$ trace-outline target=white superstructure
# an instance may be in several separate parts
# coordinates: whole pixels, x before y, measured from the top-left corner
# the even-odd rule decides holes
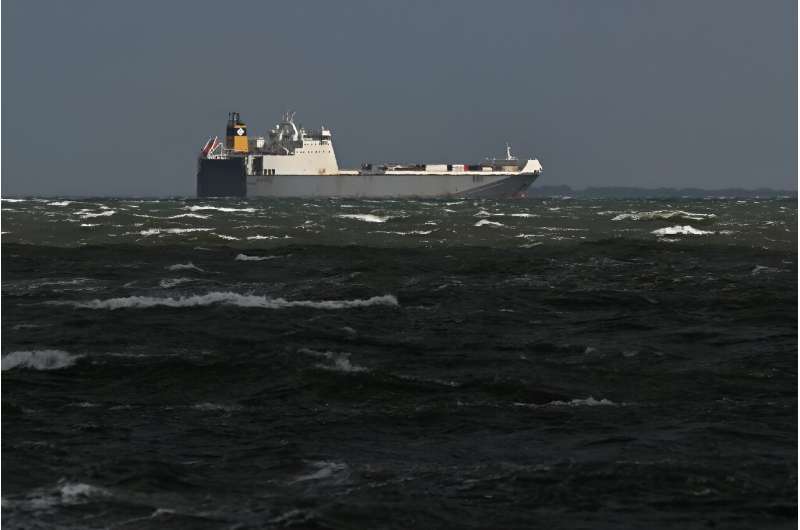
[[[294,113],[285,113],[281,122],[271,129],[267,137],[257,137],[252,141],[246,163],[246,168],[249,175],[257,176],[282,175],[337,175],[339,170],[332,142],[331,131],[324,127],[312,132],[298,127],[294,122]]]

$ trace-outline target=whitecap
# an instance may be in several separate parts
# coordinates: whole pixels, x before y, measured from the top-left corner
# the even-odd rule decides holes
[[[46,204],[49,206],[57,206],[62,207],[67,206],[74,203],[76,201],[71,201],[65,200],[67,201],[62,201],[50,202]]]
[[[765,273],[772,273],[779,272],[779,269],[767,266],[760,265],[756,265],[751,272],[752,275],[757,275]]]
[[[18,368],[26,368],[38,370],[50,370],[66,368],[75,364],[75,363],[80,356],[70,354],[64,351],[58,350],[33,350],[29,351],[15,351],[2,356],[1,365],[2,371]]]
[[[110,496],[108,490],[87,484],[72,482],[62,482],[58,487],[50,489],[36,489],[21,500],[14,500],[3,497],[2,506],[4,510],[8,508],[20,508],[24,510],[34,511],[51,510],[54,506],[83,504],[90,501],[91,497],[102,496]]]
[[[211,231],[214,228],[150,228],[152,229],[143,230],[138,233],[144,237],[161,234],[179,234],[195,232]]]
[[[160,280],[159,286],[166,289],[174,287],[181,284],[194,281],[194,279],[190,278],[182,277],[177,278],[169,278]]]
[[[536,408],[554,406],[566,406],[570,407],[585,406],[617,406],[618,404],[604,398],[598,400],[590,396],[583,399],[574,399],[567,401],[556,400],[544,404],[526,403],[518,402],[513,404],[516,406],[521,407]]]
[[[165,267],[166,269],[171,271],[186,270],[193,270],[199,272],[206,272],[202,268],[198,267],[191,262],[184,264],[176,264]]]
[[[95,227],[100,226],[99,224],[87,223],[83,223],[79,225],[81,226],[80,227],[88,228],[91,227]]]
[[[407,375],[397,375],[396,378],[403,380],[428,384],[434,384],[454,388],[460,387],[461,383],[451,380],[447,380],[435,378],[427,378],[415,376]]]
[[[252,256],[239,253],[234,259],[237,261],[259,261],[275,259],[282,257],[280,256]]]
[[[323,352],[305,348],[298,351],[305,354],[323,358],[331,362],[328,364],[317,364],[316,367],[326,370],[337,371],[349,373],[365,372],[369,370],[362,366],[356,365],[350,362],[350,353],[326,351]]]
[[[211,216],[191,213],[184,214],[179,214],[165,217],[142,214],[133,214],[134,217],[147,218],[164,220],[184,218],[208,219]]]
[[[222,239],[227,240],[239,240],[239,238],[238,237],[222,234],[213,233],[212,235],[213,235]]]
[[[75,214],[84,219],[90,218],[101,217],[113,216],[116,212],[115,210],[105,210],[101,212],[92,212],[88,210],[80,210]]]
[[[374,223],[383,223],[392,218],[393,217],[387,216],[379,216],[371,214],[340,214],[335,217],[358,220],[362,221]]]
[[[658,210],[656,211],[633,212],[625,213],[620,213],[610,220],[615,221],[629,220],[638,221],[646,221],[661,220],[680,219],[692,221],[703,221],[713,219],[717,217],[714,213],[696,213],[679,210]]]
[[[214,210],[227,213],[232,212],[241,212],[252,213],[256,212],[256,208],[236,208],[226,207],[204,206],[190,206],[185,208],[191,211]]]
[[[689,225],[681,226],[676,224],[675,226],[658,229],[650,232],[658,236],[673,235],[707,235],[712,234],[715,232],[696,229]]]
[[[526,218],[539,217],[538,215],[529,213],[512,213],[514,214],[509,214],[513,217],[519,217]]]
[[[396,231],[375,231],[370,233],[373,233],[393,234],[396,235],[428,235],[432,233],[432,230],[413,230],[408,232]]]
[[[164,218],[167,219],[190,218],[204,219],[207,219],[211,216],[191,213],[188,213],[184,214],[179,214],[166,217]]]
[[[110,494],[105,489],[85,483],[67,482],[61,486],[58,490],[60,497],[61,504],[70,505],[88,502],[89,498],[93,496],[107,496]]]
[[[2,198],[0,201],[5,202],[15,203],[20,202],[25,202],[28,200],[26,199],[16,199],[6,198]]]
[[[399,306],[397,298],[390,294],[363,299],[345,300],[323,300],[319,301],[301,300],[290,301],[283,298],[270,298],[265,296],[251,295],[246,295],[230,292],[212,292],[202,295],[196,295],[177,298],[161,297],[134,296],[104,299],[97,299],[83,302],[75,301],[68,302],[52,301],[46,303],[53,305],[70,305],[74,307],[89,309],[104,309],[113,310],[127,308],[147,308],[160,306],[169,307],[197,307],[218,304],[252,308],[279,309],[298,307],[329,310],[365,307],[376,305],[395,307]]]
[[[89,402],[83,401],[85,402],[81,402],[71,403],[66,406],[81,408],[95,408],[100,406],[100,405],[96,403]]]
[[[501,227],[506,226],[501,223],[487,220],[488,219],[482,219],[477,222],[476,222],[474,226],[477,227],[484,226]]]
[[[291,236],[287,235],[282,236],[264,235],[255,235],[253,236],[249,236],[245,239],[250,240],[264,240],[285,239],[291,239]]]
[[[283,527],[295,526],[300,523],[304,523],[307,521],[311,520],[315,517],[315,513],[309,510],[295,509],[291,509],[272,519],[268,522],[275,524],[279,524]]]

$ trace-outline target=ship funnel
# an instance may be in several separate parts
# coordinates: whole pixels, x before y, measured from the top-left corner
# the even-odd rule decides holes
[[[247,153],[248,149],[247,126],[241,120],[238,112],[230,112],[228,118],[226,131],[225,148],[236,152]]]

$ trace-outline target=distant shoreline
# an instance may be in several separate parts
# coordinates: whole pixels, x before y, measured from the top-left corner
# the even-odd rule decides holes
[[[798,198],[798,190],[777,190],[769,188],[746,189],[740,188],[709,189],[695,188],[648,188],[626,187],[589,187],[582,189],[574,189],[566,184],[559,186],[532,186],[527,193],[529,198],[563,197],[582,198],[624,199],[633,198],[670,199],[737,198]]]

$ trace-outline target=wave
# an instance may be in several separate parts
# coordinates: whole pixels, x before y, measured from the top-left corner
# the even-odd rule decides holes
[[[715,232],[696,229],[689,225],[681,226],[676,224],[675,226],[658,229],[650,232],[658,236],[673,235],[707,235],[712,234]]]
[[[757,275],[767,273],[773,273],[781,271],[776,268],[767,266],[759,265],[758,264],[751,270],[751,275]]]
[[[341,352],[341,353],[326,351],[322,352],[306,348],[302,348],[298,352],[305,354],[326,359],[332,364],[317,364],[316,367],[326,370],[350,373],[364,372],[369,371],[368,368],[350,363],[350,353]]]
[[[343,463],[319,461],[321,462],[313,462],[312,466],[317,469],[315,472],[299,476],[291,482],[302,482],[312,480],[321,480],[330,478],[348,469],[347,464]]]
[[[407,232],[397,231],[375,231],[370,233],[374,233],[393,234],[396,235],[428,235],[432,233],[432,230],[424,231],[426,230],[412,230]]]
[[[281,236],[263,235],[255,235],[253,236],[249,236],[245,239],[250,240],[262,240],[283,239],[291,239],[292,237],[288,235]]]
[[[617,406],[618,404],[604,398],[598,400],[591,396],[581,399],[573,399],[569,401],[556,400],[541,404],[516,402],[513,406],[535,408],[554,406],[566,406],[570,407],[583,406]]]
[[[335,216],[341,218],[359,220],[364,222],[379,223],[383,223],[387,221],[393,217],[389,216],[379,216],[371,214],[340,214]]]
[[[116,211],[114,210],[105,210],[101,212],[92,212],[88,210],[81,210],[75,213],[83,219],[99,217],[103,217],[115,215]]]
[[[33,350],[31,351],[20,351],[12,352],[2,356],[1,367],[3,371],[18,368],[26,368],[38,370],[49,370],[62,369],[74,365],[77,360],[80,356],[70,354],[64,351],[58,350]]]
[[[216,411],[231,412],[241,410],[241,407],[237,405],[227,405],[215,403],[208,402],[204,402],[193,405],[192,408],[197,410],[204,411]]]
[[[482,219],[475,223],[474,227],[487,226],[498,227],[502,227],[506,226],[501,223],[487,220],[488,219]]]
[[[191,211],[214,210],[222,212],[238,212],[253,213],[257,211],[256,208],[236,208],[226,207],[204,206],[190,206],[185,208]]]
[[[83,483],[66,483],[60,487],[59,492],[61,495],[61,500],[63,504],[74,504],[86,501],[88,497],[95,496],[107,496],[109,493],[102,488]]]
[[[169,278],[160,280],[159,285],[162,288],[168,289],[184,283],[191,282],[195,280],[191,278],[182,277],[178,278]]]
[[[266,260],[277,259],[282,256],[252,256],[239,253],[234,259],[237,261],[261,261]]]
[[[184,264],[177,264],[171,265],[166,267],[166,269],[171,271],[186,270],[193,270],[199,272],[206,272],[202,268],[198,267],[191,262]]]
[[[188,213],[184,214],[179,214],[166,217],[164,218],[167,219],[190,218],[207,219],[211,216],[191,213]]]
[[[320,301],[298,300],[290,301],[283,298],[270,298],[265,296],[251,295],[246,295],[230,292],[212,292],[202,295],[196,295],[176,298],[162,297],[133,296],[105,299],[97,299],[83,302],[75,301],[70,302],[52,301],[46,303],[52,305],[70,305],[77,308],[94,309],[105,309],[112,310],[130,308],[147,308],[160,306],[173,308],[207,306],[217,304],[252,308],[281,309],[298,307],[329,310],[357,308],[378,305],[397,307],[399,304],[396,297],[390,294],[363,299],[347,300],[324,300]]]
[[[92,497],[107,497],[111,495],[107,490],[99,487],[77,482],[62,482],[57,487],[50,489],[38,489],[26,496],[24,500],[3,499],[3,509],[10,508],[19,508],[32,511],[49,510],[57,506],[67,506],[88,503]]]
[[[147,218],[166,220],[172,219],[187,218],[207,219],[211,216],[191,213],[187,213],[185,214],[179,214],[165,217],[142,214],[133,214],[134,217]]]
[[[629,220],[640,221],[667,220],[678,219],[692,221],[704,221],[713,219],[718,217],[714,214],[688,212],[679,210],[658,210],[656,211],[633,212],[625,213],[620,213],[610,220],[615,221]]]
[[[139,234],[146,237],[154,235],[165,234],[178,234],[195,232],[199,232],[210,231],[214,228],[150,228],[152,229],[143,230],[139,232]]]

